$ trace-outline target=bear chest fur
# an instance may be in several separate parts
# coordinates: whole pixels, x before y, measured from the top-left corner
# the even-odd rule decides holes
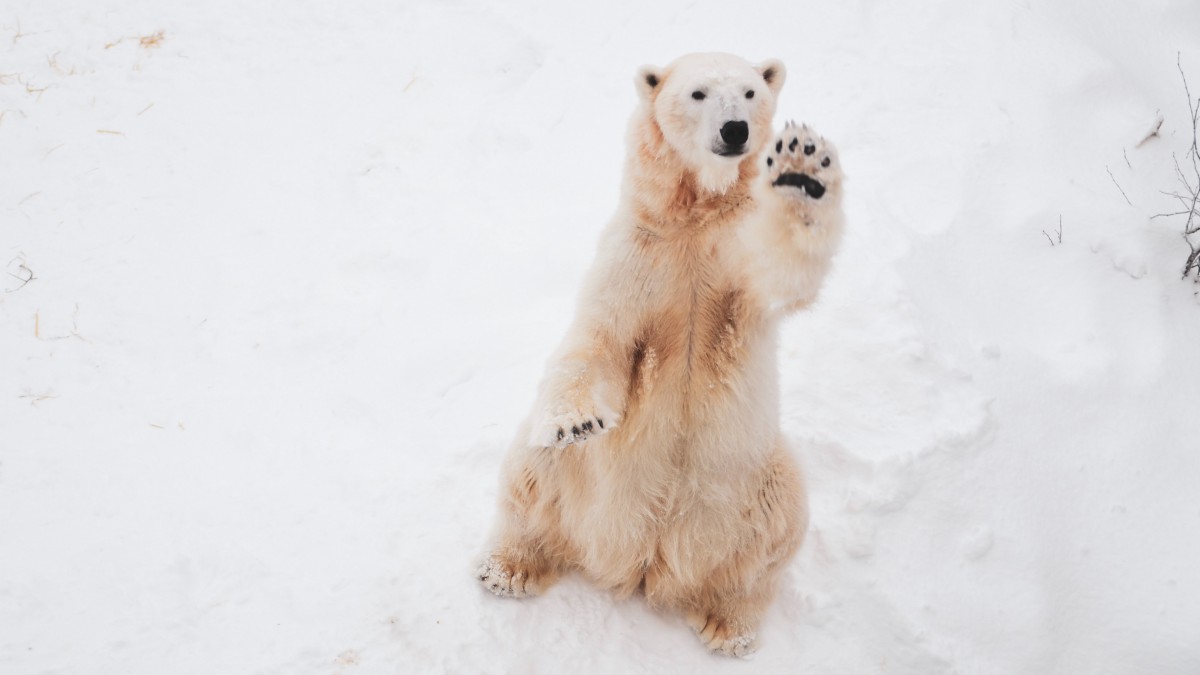
[[[693,422],[711,406],[743,389],[740,384],[745,366],[764,330],[764,315],[754,304],[739,274],[725,263],[721,247],[730,245],[728,229],[672,239],[648,237],[639,243],[648,278],[641,304],[638,330],[629,349],[629,410],[645,407],[655,414],[673,411],[681,424]]]

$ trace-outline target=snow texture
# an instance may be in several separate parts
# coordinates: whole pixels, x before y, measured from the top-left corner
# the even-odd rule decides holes
[[[1194,675],[1200,671],[1200,310],[1195,284],[1178,279],[1187,251],[1163,190],[1176,189],[1171,159],[1191,142],[1176,55],[1200,92],[1200,5],[1193,0],[1020,2],[643,3],[459,2],[339,3],[10,0],[0,11],[0,471],[0,673],[786,673]],[[748,661],[707,654],[685,622],[568,577],[539,598],[494,598],[475,578],[492,517],[501,454],[533,400],[537,377],[571,315],[576,287],[617,196],[635,67],[703,49],[785,60],[789,71],[777,118],[811,122],[838,145],[847,175],[848,237],[819,305],[789,323],[781,340],[784,425],[808,473],[814,524]]]

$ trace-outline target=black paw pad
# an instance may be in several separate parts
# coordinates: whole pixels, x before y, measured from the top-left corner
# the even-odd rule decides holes
[[[767,160],[767,166],[770,167],[773,165],[773,158],[768,157]]]
[[[583,423],[582,428],[583,430],[590,433],[593,429],[593,422],[590,421]]]
[[[777,153],[782,153],[783,141],[779,140],[776,145],[776,149]]]
[[[789,151],[794,151],[799,143],[798,138],[793,138],[788,146]]]
[[[785,185],[801,188],[811,197],[815,199],[820,199],[824,194],[826,190],[825,186],[816,180],[806,174],[800,173],[784,173],[779,176],[774,183],[775,187]]]
[[[597,422],[598,426],[602,429],[604,428],[604,423],[602,419],[598,418],[597,417]]]
[[[826,157],[822,159],[821,164],[822,167],[829,167],[831,164],[831,159],[828,157]]]
[[[559,441],[563,440],[565,435],[563,429],[559,428],[557,432],[557,440]]]
[[[576,437],[580,436],[580,430],[578,426],[573,426],[571,431],[572,431],[573,436]]]
[[[814,144],[809,143],[804,146],[804,155],[811,155],[815,152],[816,148]]]

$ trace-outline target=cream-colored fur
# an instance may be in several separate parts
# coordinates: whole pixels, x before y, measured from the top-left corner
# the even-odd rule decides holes
[[[776,336],[778,319],[814,300],[841,233],[841,173],[832,148],[803,128],[788,126],[776,140],[770,124],[786,71],[777,60],[755,66],[728,54],[686,55],[664,69],[642,68],[636,80],[641,100],[628,132],[629,153],[619,209],[605,231],[579,299],[575,320],[547,370],[534,410],[519,430],[503,468],[499,526],[492,551],[478,576],[495,593],[520,597],[545,590],[564,571],[577,570],[601,586],[625,595],[641,590],[652,605],[681,611],[709,648],[735,655],[753,650],[754,632],[783,566],[802,541],[808,518],[802,478],[779,430]],[[732,119],[749,123],[748,152],[736,158],[717,155],[721,125]],[[797,187],[771,185],[782,171],[807,173],[824,183],[825,194],[816,200]]]

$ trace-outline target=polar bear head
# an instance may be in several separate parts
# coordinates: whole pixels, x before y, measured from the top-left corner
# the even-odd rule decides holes
[[[670,149],[678,156],[685,168],[695,174],[700,187],[711,192],[723,193],[738,180],[742,161],[756,156],[772,135],[772,122],[778,94],[785,80],[786,72],[782,62],[773,59],[754,65],[737,56],[721,53],[702,53],[683,56],[665,67],[643,66],[634,79],[643,106],[642,113],[649,116],[656,125]]]

